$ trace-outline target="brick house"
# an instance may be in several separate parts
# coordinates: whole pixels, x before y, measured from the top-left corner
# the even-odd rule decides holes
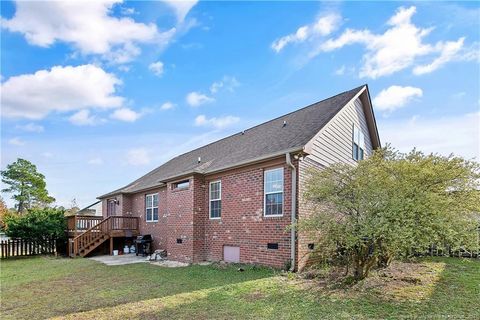
[[[290,264],[301,270],[312,244],[306,235],[298,234],[294,228],[288,228],[294,222],[308,216],[309,210],[302,197],[306,169],[313,166],[319,168],[338,162],[354,164],[380,146],[380,142],[367,85],[364,85],[303,108],[178,156],[122,188],[100,196],[104,218],[111,216],[137,217],[139,234],[152,234],[154,249],[166,249],[169,259],[185,262],[216,261],[222,260],[267,265],[280,268]]]

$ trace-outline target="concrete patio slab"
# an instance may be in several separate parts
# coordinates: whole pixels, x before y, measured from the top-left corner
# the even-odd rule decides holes
[[[136,263],[143,263],[148,262],[145,257],[139,256],[134,255],[136,254],[126,254],[124,255],[111,256],[109,255],[96,256],[88,258],[89,259],[99,262],[103,263],[109,266],[124,265]]]

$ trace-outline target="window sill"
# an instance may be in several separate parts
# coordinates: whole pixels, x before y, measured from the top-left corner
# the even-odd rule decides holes
[[[151,221],[146,221],[146,223],[156,223],[159,221],[157,220],[149,220]]]
[[[284,214],[276,215],[264,215],[266,214],[262,215],[265,217],[263,218],[279,218],[284,217]]]
[[[209,217],[209,220],[221,220],[221,217]]]

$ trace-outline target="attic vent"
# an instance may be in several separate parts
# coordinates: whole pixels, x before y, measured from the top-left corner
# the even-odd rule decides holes
[[[287,124],[287,122],[285,119],[283,122],[283,126],[284,128]]]
[[[278,248],[278,243],[267,243],[267,249],[272,249],[277,250]]]
[[[198,157],[198,160],[197,160],[199,164],[201,161],[201,157]]]

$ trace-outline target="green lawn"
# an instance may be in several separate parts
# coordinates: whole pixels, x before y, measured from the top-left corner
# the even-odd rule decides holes
[[[480,319],[478,304],[480,300],[480,261],[452,258],[436,258],[426,259],[421,262],[426,268],[426,277],[430,280],[403,287],[391,287],[387,293],[375,287],[357,285],[353,289],[326,288],[315,282],[281,274],[265,268],[246,266],[244,272],[237,272],[238,267],[204,266],[197,265],[183,268],[165,268],[147,264],[138,264],[109,267],[87,259],[68,259],[39,257],[1,261],[1,319],[40,319],[63,316],[73,319],[264,319],[330,319],[347,318],[364,319],[405,318],[409,317],[433,319],[450,317]]]

